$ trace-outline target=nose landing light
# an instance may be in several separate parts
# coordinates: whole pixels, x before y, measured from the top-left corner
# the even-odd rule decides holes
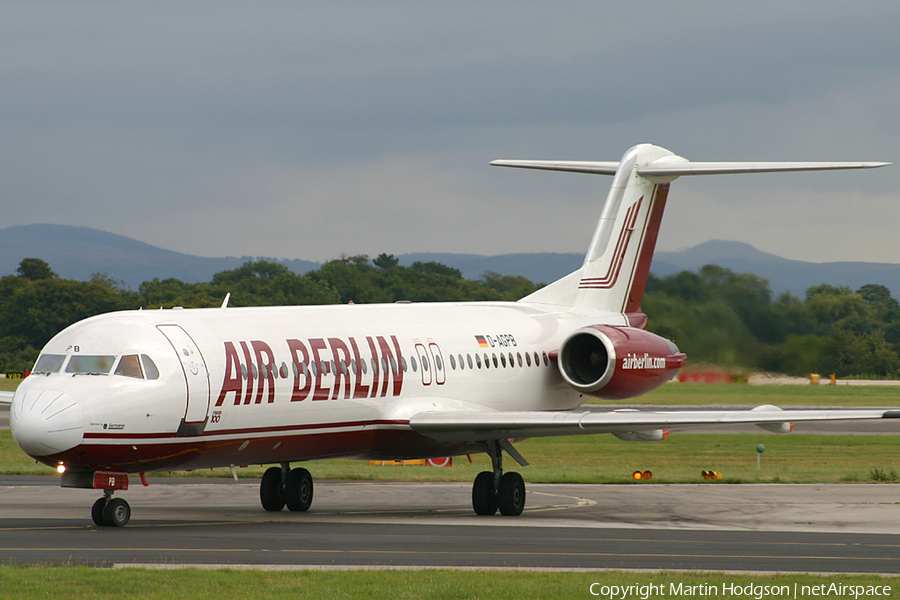
[[[84,426],[84,417],[81,408],[72,396],[64,392],[53,390],[29,390],[23,397],[15,396],[10,414],[10,425],[15,441],[23,451],[32,456],[48,456],[67,450],[80,444],[83,440]]]

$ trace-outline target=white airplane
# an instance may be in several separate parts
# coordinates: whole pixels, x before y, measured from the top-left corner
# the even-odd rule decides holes
[[[630,148],[619,162],[495,161],[492,165],[613,175],[613,183],[581,269],[516,302],[482,302],[229,308],[227,297],[221,308],[126,311],[95,316],[64,329],[43,348],[30,376],[21,383],[12,400],[10,426],[22,451],[61,472],[61,486],[104,490],[91,511],[96,525],[125,526],[132,512],[127,502],[112,492],[128,488],[128,475],[165,471],[273,463],[261,480],[260,495],[264,510],[307,511],[314,495],[309,470],[290,467],[293,462],[330,458],[401,459],[451,456],[484,451],[491,457],[493,470],[480,473],[473,484],[472,503],[477,515],[520,515],[525,504],[525,485],[519,473],[503,471],[503,451],[522,466],[527,464],[511,442],[529,437],[609,433],[626,440],[663,440],[667,429],[712,424],[754,423],[772,431],[787,432],[794,421],[899,418],[900,410],[784,411],[770,405],[742,411],[644,412],[632,411],[576,411],[589,395],[614,401],[641,395],[667,382],[687,359],[672,342],[647,331],[641,302],[671,180],[687,175],[868,168],[888,163],[695,163],[650,144]]]

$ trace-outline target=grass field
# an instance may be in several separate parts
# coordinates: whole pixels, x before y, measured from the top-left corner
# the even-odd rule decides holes
[[[653,472],[652,483],[681,483],[702,482],[701,470],[714,470],[724,474],[723,483],[751,482],[828,483],[898,481],[900,472],[900,436],[786,435],[769,434],[760,430],[760,434],[673,434],[666,441],[652,443],[624,442],[609,435],[577,436],[525,440],[515,446],[532,465],[519,468],[510,458],[505,461],[505,468],[518,470],[527,482],[606,483],[632,483],[644,485],[649,482],[633,482],[632,473],[636,470]],[[454,481],[471,482],[479,472],[491,468],[485,454],[456,458],[451,468],[419,467],[372,467],[361,461],[331,460],[310,462],[306,465],[316,479],[382,480],[395,481]],[[20,451],[8,431],[0,431],[0,474],[52,475],[53,469],[35,462]],[[231,477],[228,468],[189,472],[194,476]],[[241,478],[259,478],[264,470],[258,466],[237,469]],[[765,444],[760,470],[756,469],[757,443]]]
[[[815,596],[900,598],[900,576],[854,575],[819,576],[803,574],[746,575],[694,572],[629,573],[624,571],[578,572],[477,571],[448,570],[342,571],[257,571],[188,569],[172,570],[22,567],[4,566],[0,568],[0,595],[11,600],[43,597],[82,600],[123,597],[142,600],[165,599],[280,598],[364,598],[394,600],[436,598],[446,600],[547,598],[560,599],[614,596],[602,586],[661,586],[662,592],[651,595],[646,587],[647,598],[677,596],[762,598],[791,597],[811,597]],[[853,592],[823,594],[831,584],[853,587]],[[640,591],[633,589],[627,598],[641,598]],[[707,586],[693,588],[694,593],[684,593],[688,586]],[[827,586],[816,595],[814,586]]]
[[[804,385],[756,385],[742,384],[670,383],[639,398],[623,401],[623,403],[662,405],[693,405],[756,406],[762,404],[773,404],[783,407],[808,407],[812,406],[857,407],[861,406],[900,407],[900,387],[890,386]],[[599,399],[590,399],[589,404],[609,404]]]
[[[900,436],[778,435],[761,431],[757,433],[737,434],[691,434],[673,433],[668,440],[653,443],[625,442],[609,435],[577,436],[526,440],[515,445],[532,466],[516,467],[529,482],[633,483],[632,472],[650,470],[653,474],[652,482],[667,483],[700,482],[702,470],[719,471],[725,475],[724,482],[826,483],[896,481],[900,472]],[[666,405],[706,405],[717,404],[749,406],[768,403],[791,406],[899,406],[900,388],[885,387],[712,384],[670,384],[640,399],[647,403]],[[361,461],[333,460],[312,462],[308,466],[316,479],[394,480],[409,481],[472,481],[477,473],[490,467],[485,454],[454,458],[454,466],[446,469],[427,467],[371,467]],[[0,431],[0,474],[52,474],[52,469],[36,463],[20,451],[8,431]],[[257,466],[238,469],[240,477],[255,478],[261,476],[263,469]],[[228,469],[194,471],[190,475],[230,477]],[[756,470],[756,445],[765,444],[760,470]],[[515,464],[509,458],[505,464],[509,470]]]

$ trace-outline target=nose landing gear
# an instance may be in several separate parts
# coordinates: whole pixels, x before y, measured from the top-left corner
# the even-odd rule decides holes
[[[103,526],[124,527],[130,519],[131,511],[129,504],[123,498],[112,498],[113,490],[104,490],[104,496],[98,499],[93,505],[91,511],[92,519],[97,526]]]

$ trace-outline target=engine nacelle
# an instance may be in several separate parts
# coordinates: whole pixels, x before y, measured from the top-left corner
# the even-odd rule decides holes
[[[644,330],[626,326],[594,325],[577,330],[564,341],[558,355],[559,368],[565,381],[578,392],[606,399],[623,399],[638,396],[655,389],[673,377],[686,361],[686,356],[670,341]]]
[[[668,438],[669,431],[666,429],[656,429],[654,430],[635,431],[623,432],[613,432],[613,435],[617,438],[624,441],[632,441],[647,442],[662,441]]]

